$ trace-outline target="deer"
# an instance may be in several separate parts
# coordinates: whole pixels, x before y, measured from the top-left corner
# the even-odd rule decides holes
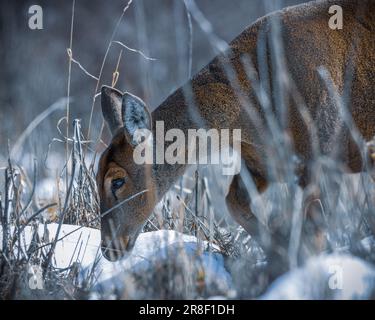
[[[353,124],[366,142],[371,141],[375,132],[375,3],[371,1],[344,0],[311,2],[279,10],[257,20],[233,40],[226,51],[219,54],[185,84],[169,96],[152,112],[138,96],[104,85],[101,90],[101,101],[102,113],[112,135],[111,143],[102,154],[98,164],[97,181],[102,216],[101,220],[102,252],[108,260],[117,260],[132,250],[137,238],[155,206],[172,186],[187,170],[189,164],[135,164],[133,157],[134,150],[140,142],[136,137],[136,131],[146,129],[154,135],[156,121],[163,121],[166,129],[178,128],[185,133],[192,128],[199,128],[203,124],[208,128],[241,128],[241,171],[246,170],[251,177],[258,192],[262,194],[271,184],[265,163],[268,156],[267,141],[261,138],[265,134],[267,114],[261,106],[261,99],[254,88],[254,83],[262,74],[270,77],[269,95],[277,98],[275,81],[283,81],[277,74],[271,59],[273,54],[269,39],[274,19],[278,22],[283,50],[283,60],[294,85],[289,87],[289,98],[284,100],[285,113],[278,112],[273,104],[270,111],[281,124],[302,164],[297,173],[299,186],[307,193],[305,200],[313,195],[314,173],[310,170],[315,146],[321,154],[335,156],[337,160],[343,163],[348,173],[357,173],[365,170],[365,163],[374,164],[375,152],[373,145],[367,145],[365,154],[345,127],[339,135],[335,134],[339,116],[335,100],[318,70],[322,67],[330,75],[331,85],[340,96],[345,93],[347,69],[351,68],[350,96],[349,111]],[[225,198],[228,210],[236,222],[261,244],[262,232],[274,232],[275,244],[286,243],[281,233],[261,226],[251,208],[252,200],[242,174],[234,174]],[[329,25],[331,5],[341,6],[343,15],[343,28],[334,30]],[[268,256],[281,259],[276,250],[267,250]],[[262,63],[268,67],[262,72]],[[310,132],[314,126],[315,136]],[[197,121],[197,113],[202,121]],[[154,139],[152,143],[156,145],[158,141]],[[263,51],[258,48],[263,44]]]

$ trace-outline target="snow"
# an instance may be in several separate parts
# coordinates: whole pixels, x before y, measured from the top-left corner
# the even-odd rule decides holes
[[[327,299],[343,300],[358,299],[370,299],[374,297],[375,291],[375,268],[370,264],[365,261],[353,256],[345,254],[325,254],[320,256],[311,258],[305,266],[292,270],[280,277],[273,283],[265,294],[260,298],[267,300],[291,299],[296,300]]]
[[[163,272],[163,263],[170,261],[173,266],[182,265],[185,272],[192,274],[196,272],[193,265],[197,263],[204,269],[205,281],[206,285],[216,285],[221,293],[229,292],[232,286],[231,278],[224,266],[224,261],[223,256],[217,253],[212,253],[203,250],[208,247],[206,242],[198,242],[197,238],[179,233],[174,231],[161,230],[159,231],[144,233],[139,236],[131,254],[118,262],[110,263],[110,270],[106,269],[104,273],[101,277],[99,283],[93,290],[112,292],[116,290],[122,290],[124,284],[128,279],[124,278],[123,270],[131,270],[135,274],[139,276],[148,273],[152,273],[152,270],[159,269]]]
[[[148,282],[153,282],[155,275],[162,273],[168,273],[168,262],[174,268],[171,272],[172,276],[181,278],[180,286],[187,292],[195,287],[195,280],[199,270],[203,270],[204,281],[205,285],[215,288],[211,295],[211,299],[220,298],[235,298],[236,295],[231,277],[225,268],[223,255],[208,249],[208,242],[200,241],[195,237],[168,230],[162,230],[140,234],[131,253],[117,262],[110,262],[103,257],[100,250],[100,230],[70,225],[62,225],[59,237],[64,239],[57,242],[55,253],[52,262],[55,267],[63,269],[69,267],[73,262],[77,262],[81,265],[80,280],[85,279],[97,260],[97,265],[93,270],[96,281],[91,292],[91,300],[104,297],[111,298],[112,292],[121,292],[126,288],[129,292],[129,287],[134,286],[134,277],[146,277]],[[372,299],[375,294],[375,269],[373,265],[349,254],[345,251],[325,254],[309,259],[304,266],[291,270],[274,281],[259,299]],[[44,237],[45,243],[51,242],[55,236],[58,224],[52,223],[44,225],[40,224],[38,230],[40,237]],[[25,248],[30,244],[32,233],[32,228],[28,226],[24,231],[21,238]],[[367,238],[362,241],[365,247],[373,245],[375,239]],[[2,242],[2,231],[0,225],[0,247]],[[138,292],[135,286],[133,292]],[[137,297],[135,293],[131,298]]]
[[[78,262],[81,266],[81,279],[84,279],[91,270],[95,260],[98,264],[93,270],[97,280],[93,290],[92,298],[96,297],[95,292],[100,292],[101,295],[118,290],[122,290],[124,285],[124,274],[144,274],[150,271],[161,263],[172,259],[179,260],[187,265],[191,265],[198,260],[199,264],[204,269],[205,284],[216,284],[220,293],[231,292],[232,286],[231,278],[224,266],[224,260],[221,254],[207,251],[208,243],[203,241],[199,241],[196,237],[169,230],[162,230],[140,234],[131,253],[117,262],[110,262],[103,257],[100,250],[100,230],[70,225],[63,225],[58,238],[64,238],[57,242],[53,260],[54,267],[63,269],[68,267],[74,262]],[[39,226],[38,232],[40,237],[44,237],[46,242],[51,242],[56,234],[58,224],[53,223]],[[29,226],[23,231],[22,242],[26,248],[30,243],[33,231]],[[0,247],[2,242],[2,234],[0,225]],[[190,272],[194,272],[192,267]]]
[[[100,231],[98,230],[71,225],[62,225],[59,236],[62,240],[57,242],[54,256],[52,261],[54,267],[63,269],[69,267],[72,262],[80,262],[82,267],[89,267],[94,260],[100,245]],[[57,230],[58,224],[54,223],[49,224],[39,224],[38,231],[39,237],[43,238],[44,240],[43,244],[52,242],[54,240]],[[22,247],[27,248],[30,244],[33,233],[33,230],[31,226],[27,226],[22,233],[21,238]],[[2,230],[0,225],[0,241],[2,246]],[[11,231],[11,235],[14,229],[12,226]]]

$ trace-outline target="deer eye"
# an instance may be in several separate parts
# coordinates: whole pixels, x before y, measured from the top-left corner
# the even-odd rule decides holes
[[[115,194],[116,191],[122,187],[125,183],[125,179],[123,178],[119,178],[112,180],[112,184],[111,189],[112,187],[112,192]]]

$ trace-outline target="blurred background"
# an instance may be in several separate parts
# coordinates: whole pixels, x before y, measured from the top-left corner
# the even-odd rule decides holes
[[[20,0],[16,1],[2,0],[0,14],[0,164],[2,167],[7,156],[7,143],[13,146],[22,132],[38,115],[62,97],[67,96],[69,58],[67,52],[69,46],[72,9],[72,1]],[[189,74],[189,57],[190,45],[192,50],[192,74],[196,73],[214,57],[215,53],[206,36],[192,18],[192,29],[190,29],[186,8],[182,0],[134,0],[121,21],[113,40],[142,51],[146,55],[157,60],[149,60],[116,44],[112,44],[104,66],[101,84],[111,85],[113,73],[118,63],[119,76],[116,87],[123,91],[129,91],[141,97],[153,111],[171,92],[187,81]],[[103,59],[117,22],[128,0],[76,0],[72,49],[73,57],[91,74],[98,77]],[[298,0],[270,1],[254,0],[216,1],[197,0],[196,4],[210,22],[216,35],[228,42],[259,17],[264,15],[272,9],[304,2]],[[87,132],[88,123],[97,81],[84,73],[77,65],[72,64],[70,94],[73,100],[70,107],[71,119],[78,118],[82,119],[83,133]],[[27,137],[21,151],[21,156],[26,163],[35,158],[40,162],[44,159],[49,145],[54,137],[58,138],[57,123],[67,113],[63,108],[54,112],[41,122]],[[43,8],[43,30],[32,30],[28,27],[29,7],[36,4]],[[95,100],[91,138],[96,139],[99,134],[102,122],[100,107],[100,98]],[[50,145],[50,151],[58,154],[65,148],[62,143],[55,142]],[[108,142],[109,136],[105,128],[103,139]],[[65,131],[65,121],[61,126]]]

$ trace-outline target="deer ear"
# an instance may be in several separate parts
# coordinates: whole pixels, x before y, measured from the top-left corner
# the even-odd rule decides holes
[[[123,125],[121,113],[122,107],[121,108],[122,102],[122,98],[123,94],[116,89],[107,86],[103,86],[101,90],[101,99],[102,113],[104,118],[107,123],[113,136]]]
[[[139,98],[127,92],[125,92],[122,98],[122,119],[126,137],[129,143],[133,145],[138,145],[141,141],[141,136],[145,137],[145,133],[150,132],[152,128],[152,124],[151,115],[145,103]]]

